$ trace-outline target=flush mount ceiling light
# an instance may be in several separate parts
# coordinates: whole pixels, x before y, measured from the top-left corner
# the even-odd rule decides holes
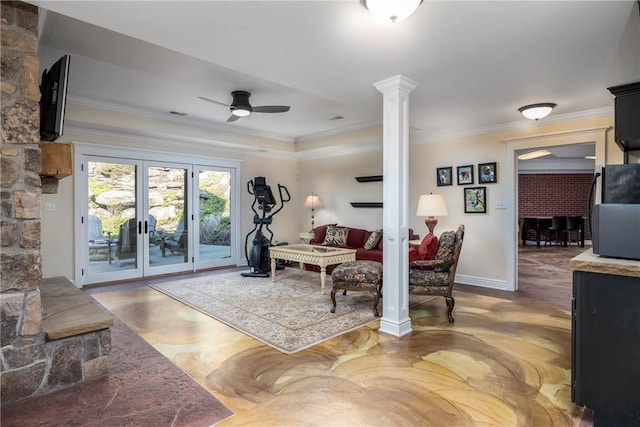
[[[555,108],[556,104],[552,103],[540,103],[524,106],[518,109],[526,118],[532,120],[536,120],[536,121],[545,117]]]
[[[241,117],[245,117],[251,114],[251,109],[249,109],[245,107],[236,107],[232,106],[231,114],[235,116]]]
[[[519,155],[518,156],[518,160],[529,160],[546,156],[551,154],[552,153],[547,150],[536,150],[538,151],[534,151]]]
[[[375,17],[385,21],[394,23],[407,18],[416,10],[423,0],[361,0],[361,2]]]

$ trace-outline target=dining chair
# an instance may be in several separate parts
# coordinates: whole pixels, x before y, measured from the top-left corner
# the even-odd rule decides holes
[[[563,233],[566,228],[566,216],[553,216],[551,226],[547,228],[547,230],[545,242],[545,246],[549,245],[553,242],[557,245],[562,245],[563,243],[562,236],[563,238]],[[551,240],[551,236],[553,233],[554,240]]]
[[[571,246],[573,232],[575,232],[576,240],[575,240],[578,246],[581,246],[580,242],[582,241],[582,226],[583,220],[581,216],[566,216],[566,224],[562,232],[564,237],[566,234],[566,241],[568,246]]]

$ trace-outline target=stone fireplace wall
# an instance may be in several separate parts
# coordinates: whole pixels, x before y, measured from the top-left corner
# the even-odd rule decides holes
[[[40,293],[42,278],[40,245],[41,215],[41,182],[39,177],[41,158],[39,146],[39,61],[37,56],[38,40],[38,8],[21,2],[1,1],[1,174],[1,270],[0,274],[1,366],[0,375],[2,403],[19,399],[42,390],[49,368],[46,345],[42,325],[42,311]]]

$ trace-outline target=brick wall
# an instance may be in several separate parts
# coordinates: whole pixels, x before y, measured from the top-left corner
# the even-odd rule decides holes
[[[518,180],[518,197],[519,203],[518,208],[519,216],[546,217],[556,215],[579,215],[587,218],[589,197],[593,175],[589,174],[520,174]],[[586,239],[590,238],[588,231],[588,223],[585,221],[585,229]]]

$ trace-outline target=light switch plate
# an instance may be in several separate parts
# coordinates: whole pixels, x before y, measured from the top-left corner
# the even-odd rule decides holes
[[[497,208],[495,209],[507,209],[507,202],[505,201],[496,201],[495,207]]]
[[[56,204],[54,203],[46,203],[45,206],[45,211],[47,211],[52,212],[56,210]]]

